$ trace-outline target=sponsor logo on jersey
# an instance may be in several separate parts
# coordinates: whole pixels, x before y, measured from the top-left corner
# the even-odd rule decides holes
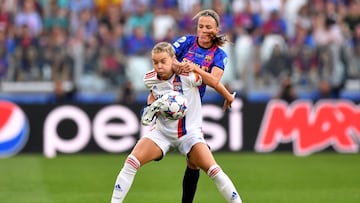
[[[0,101],[0,157],[9,157],[14,155],[21,151],[25,145],[28,139],[29,133],[29,125],[25,114],[20,107],[13,103],[6,101]]]

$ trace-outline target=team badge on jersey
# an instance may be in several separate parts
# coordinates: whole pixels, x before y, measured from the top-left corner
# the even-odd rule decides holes
[[[207,62],[211,62],[213,58],[212,57],[211,55],[206,55],[205,59]]]

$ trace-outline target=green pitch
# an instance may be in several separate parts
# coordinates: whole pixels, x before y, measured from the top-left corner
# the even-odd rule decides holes
[[[306,157],[296,157],[289,153],[256,154],[252,153],[214,153],[218,162],[236,185],[244,203],[360,203],[360,158],[359,154],[320,153]],[[61,155],[54,159],[48,159],[40,155],[20,155],[6,159],[0,159],[0,203],[109,203],[115,178],[127,154],[116,155],[112,154],[79,154],[77,155]],[[185,168],[185,160],[180,154],[169,154],[163,161],[151,163],[141,168],[136,177],[132,188],[125,202],[134,203],[172,203],[181,202],[181,183],[183,172]],[[201,203],[215,203],[224,202],[212,181],[202,171],[195,202]]]

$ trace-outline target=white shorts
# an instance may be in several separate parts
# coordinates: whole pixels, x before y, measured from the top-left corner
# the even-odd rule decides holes
[[[190,132],[180,138],[176,138],[164,135],[162,132],[155,128],[143,136],[145,137],[149,139],[150,139],[157,144],[162,151],[163,152],[163,156],[165,156],[168,151],[169,151],[170,147],[176,148],[179,152],[185,155],[187,155],[190,151],[193,146],[198,143],[202,143],[206,144],[203,133],[202,134],[201,130]]]

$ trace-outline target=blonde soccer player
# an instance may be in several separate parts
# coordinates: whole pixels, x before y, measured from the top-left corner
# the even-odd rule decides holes
[[[176,149],[181,153],[185,155],[189,162],[203,170],[212,179],[227,202],[232,203],[242,203],[240,196],[231,180],[216,162],[203,136],[202,129],[201,101],[198,88],[203,82],[203,78],[199,75],[193,72],[183,75],[178,75],[174,73],[172,65],[175,58],[175,52],[171,44],[164,42],[160,42],[153,47],[152,52],[152,62],[154,69],[145,74],[144,78],[144,82],[150,93],[148,100],[149,107],[144,112],[141,120],[142,124],[147,125],[151,123],[153,118],[156,118],[156,122],[150,132],[149,132],[139,140],[126,160],[116,179],[111,201],[111,203],[122,203],[130,189],[136,174],[140,167],[154,160],[161,160],[166,154],[171,147]],[[171,91],[179,91],[187,100],[187,112],[185,116],[178,120],[171,120],[158,113],[163,103],[161,100],[162,96]],[[224,87],[220,82],[214,87],[224,95],[229,105],[235,99]]]

